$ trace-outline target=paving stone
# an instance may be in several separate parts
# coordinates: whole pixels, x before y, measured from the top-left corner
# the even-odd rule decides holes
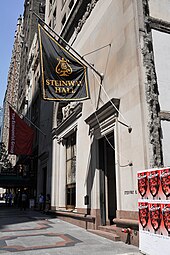
[[[116,242],[108,239],[89,232],[84,229],[58,219],[49,215],[44,215],[40,212],[32,210],[21,211],[17,208],[3,207],[0,204],[0,255],[3,254],[9,255],[13,254],[20,255],[39,255],[37,254],[46,255],[91,255],[130,255],[140,255],[139,248],[131,245],[128,245],[120,241]]]

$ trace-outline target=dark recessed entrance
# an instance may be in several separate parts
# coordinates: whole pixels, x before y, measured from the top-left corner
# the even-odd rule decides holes
[[[104,225],[108,224],[112,224],[112,220],[116,217],[116,208],[117,210],[116,201],[116,186],[115,165],[115,151],[113,148],[115,147],[114,142],[114,135],[113,133],[104,137],[99,140],[99,157],[100,179],[100,197],[101,219],[101,224]]]

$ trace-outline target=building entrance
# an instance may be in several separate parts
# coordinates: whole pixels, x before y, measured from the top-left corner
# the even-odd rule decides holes
[[[99,140],[99,158],[100,180],[100,198],[101,220],[101,224],[104,225],[111,225],[113,220],[116,216],[117,203],[116,202],[116,186],[115,165],[115,153],[114,146],[115,148],[114,141],[114,134],[111,134],[104,137]]]

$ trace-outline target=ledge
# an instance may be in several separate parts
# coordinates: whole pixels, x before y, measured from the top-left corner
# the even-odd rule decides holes
[[[138,220],[127,219],[123,219],[115,218],[114,220],[113,218],[113,223],[117,224],[116,225],[116,226],[121,227],[130,227],[136,230],[140,229],[139,228],[139,225]]]
[[[95,220],[95,217],[94,217],[90,215],[83,214],[75,212],[66,211],[62,211],[58,210],[60,211],[56,210],[58,211],[51,210],[50,212],[51,214],[55,214],[56,216],[60,216],[72,218],[84,221],[93,222],[94,224]]]

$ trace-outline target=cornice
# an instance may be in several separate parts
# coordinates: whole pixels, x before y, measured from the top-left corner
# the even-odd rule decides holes
[[[87,4],[86,10],[84,14],[80,20],[79,19],[78,25],[75,29],[75,32],[76,36],[77,36],[79,32],[80,32],[83,26],[90,15],[96,4],[99,0],[92,0],[91,3]]]
[[[77,119],[81,117],[82,113],[82,103],[79,103],[74,109],[70,115],[65,119],[64,119],[58,127],[53,129],[52,132],[52,138],[55,139],[57,137],[65,130],[74,123]]]
[[[72,36],[74,35],[74,40],[76,39],[83,26],[90,15],[96,4],[99,0],[86,0],[86,2],[82,0],[79,0],[75,5],[63,28],[61,32],[61,36],[67,41],[69,41]]]

